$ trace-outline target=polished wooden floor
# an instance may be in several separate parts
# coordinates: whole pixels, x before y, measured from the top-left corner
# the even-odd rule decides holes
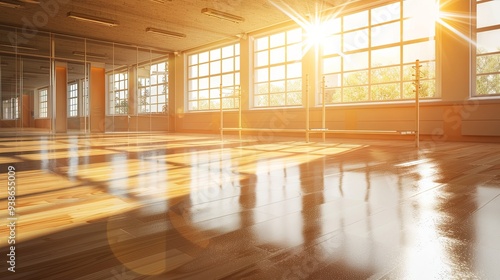
[[[175,134],[33,135],[3,134],[0,138],[0,176],[1,222],[7,224],[7,167],[15,166],[17,189],[16,273],[6,271],[8,227],[1,226],[1,279],[328,279],[500,279],[500,144],[454,143],[424,142],[419,150],[411,142],[349,140],[306,143],[301,139],[284,138],[266,142],[250,137],[242,141],[229,137],[222,143],[214,136]]]

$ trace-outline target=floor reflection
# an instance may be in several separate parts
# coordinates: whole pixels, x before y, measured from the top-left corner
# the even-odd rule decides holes
[[[35,277],[62,277],[74,279],[83,276],[98,279],[112,278],[118,275],[142,279],[322,279],[371,279],[500,278],[500,273],[494,260],[500,252],[500,218],[500,149],[494,144],[441,143],[433,150],[416,150],[411,143],[362,141],[358,144],[333,142],[311,143],[289,140],[267,143],[252,140],[240,141],[229,139],[223,143],[209,136],[129,134],[121,135],[28,136],[23,138],[0,137],[0,157],[12,159],[7,163],[2,159],[0,167],[4,169],[12,163],[17,169],[19,211],[23,219],[19,226],[19,247],[27,268],[17,279]],[[107,260],[98,268],[88,259],[98,257]],[[6,190],[1,190],[1,199],[6,201]],[[59,263],[57,269],[49,263]]]

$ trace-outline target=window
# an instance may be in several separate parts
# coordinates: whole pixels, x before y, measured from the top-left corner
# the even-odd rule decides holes
[[[219,110],[221,108],[220,99],[222,90],[222,109],[234,109],[239,108],[240,64],[240,44],[232,44],[227,46],[206,51],[188,56],[188,99],[187,97],[189,111]]]
[[[49,89],[45,88],[38,91],[38,118],[47,118],[48,116],[48,90]]]
[[[69,117],[77,117],[78,115],[78,82],[75,82],[68,85],[68,111]]]
[[[82,99],[83,97],[83,102],[80,103],[84,106],[83,107],[80,111],[84,112],[84,116],[89,116],[89,87],[88,78],[80,80],[82,85],[83,83],[84,89],[83,94]]]
[[[254,66],[254,82],[253,107],[259,108],[285,106],[302,106],[302,29],[299,28],[255,39]]]
[[[109,75],[109,81],[108,104],[108,114],[113,115],[124,115],[128,114],[128,76],[127,72],[118,73]]]
[[[500,95],[500,16],[500,1],[488,0],[476,1],[476,54],[475,58],[476,72],[475,83],[476,87],[475,92],[475,96]]]
[[[139,77],[139,113],[167,113],[168,87],[168,66],[167,62],[161,62],[145,67],[147,72],[143,71],[139,71]]]
[[[435,24],[432,20],[426,19],[426,11],[433,9],[434,0],[423,1],[396,1],[392,3],[339,17],[329,23],[334,33],[324,40],[322,47],[322,60],[321,71],[324,76],[325,96],[325,103],[384,101],[410,99],[414,99],[413,68],[417,59],[421,61],[421,97],[436,97],[435,76]]]
[[[9,98],[11,99],[3,100],[2,104],[3,114],[2,118],[5,120],[13,120],[18,118],[19,116],[19,109],[18,98]]]

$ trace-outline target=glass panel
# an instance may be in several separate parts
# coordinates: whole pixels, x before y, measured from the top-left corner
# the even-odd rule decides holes
[[[368,101],[368,96],[369,98],[368,91],[368,86],[359,86],[357,87],[344,87],[343,90],[343,101],[346,102],[355,102]]]
[[[267,37],[262,37],[264,38],[260,38],[256,39],[255,43],[256,47],[256,50],[259,51],[263,50],[268,49],[269,45],[269,38]]]
[[[435,60],[435,40],[428,41],[414,44],[404,45],[403,50],[403,63],[415,62],[417,59],[421,61],[430,60]]]
[[[273,48],[278,47],[284,45],[285,45],[285,33],[279,33],[270,36],[270,48]]]
[[[477,28],[479,28],[491,26],[498,25],[500,24],[500,16],[499,18],[500,10],[500,1],[491,1],[487,2],[481,3],[477,5]]]
[[[476,58],[476,70],[478,74],[487,73],[491,73],[500,72],[500,54],[496,53],[497,54],[485,55],[478,55]]]
[[[477,51],[480,55],[482,53],[495,52],[500,51],[500,29],[495,29],[497,30],[494,30],[482,32],[477,33]]]
[[[341,70],[341,57],[339,56],[335,57],[332,57],[323,59],[323,72],[324,74],[331,73],[340,72]]]
[[[276,64],[285,62],[285,47],[279,47],[281,48],[273,49],[270,52],[270,64]]]
[[[287,65],[287,78],[297,78],[302,76],[302,63],[298,62],[300,63],[296,63]]]
[[[302,39],[302,30],[300,29],[295,29],[287,32],[287,44],[291,44],[300,42]]]
[[[372,43],[371,41],[372,46],[378,46],[400,42],[400,22],[393,22],[395,23],[386,24],[374,27],[371,30],[371,37]]]
[[[265,66],[269,64],[268,55],[268,51],[261,51],[263,52],[258,52],[256,56],[256,67]]]
[[[322,46],[323,46],[323,55],[338,54],[341,52],[341,35],[333,35],[324,39]]]
[[[368,68],[368,52],[362,52],[360,53],[356,53],[344,56],[343,64],[344,66],[344,71],[347,71],[360,69],[364,69]]]
[[[344,33],[344,43],[343,47],[344,51],[351,51],[366,48],[368,48],[369,37],[368,36],[368,29],[364,29],[352,32]]]
[[[374,83],[385,83],[389,82],[400,81],[401,77],[401,68],[400,66],[396,66],[394,67],[390,67],[373,69],[371,72],[371,82]]]
[[[378,24],[386,22],[400,19],[400,2],[398,2],[373,9],[372,8],[371,21],[372,25]]]
[[[372,100],[392,100],[399,99],[401,98],[400,89],[400,83],[393,83],[389,84],[372,85],[371,90],[371,94]]]
[[[270,78],[272,81],[276,80],[280,80],[285,79],[285,66],[276,66],[270,68]]]
[[[481,95],[500,94],[500,74],[492,74],[490,75],[481,75],[477,76],[476,81],[476,93],[477,95]]]
[[[401,63],[400,47],[398,46],[399,47],[383,48],[385,49],[373,50],[371,53],[371,67],[385,66],[399,64]]]
[[[344,23],[344,31],[346,31],[360,28],[368,26],[368,11],[363,11],[354,14],[348,15],[343,17]]]
[[[300,44],[297,44],[293,45],[287,46],[287,53],[286,51],[287,60],[288,62],[293,61],[298,61],[302,59],[302,47]]]
[[[344,73],[344,77],[343,84],[344,86],[363,85],[367,85],[368,83],[368,71],[366,70],[364,71],[360,71],[354,72]]]
[[[267,68],[263,68],[265,69],[258,69],[256,72],[256,82],[265,82],[269,80],[269,69]]]

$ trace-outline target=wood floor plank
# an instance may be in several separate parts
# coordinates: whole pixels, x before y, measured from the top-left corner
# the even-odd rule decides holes
[[[276,137],[271,143],[249,137],[241,141],[228,136],[224,142],[210,135],[162,134],[123,134],[114,135],[27,135],[16,137],[0,136],[0,184],[6,186],[8,165],[16,167],[16,273],[0,271],[0,279],[352,279],[453,278],[455,274],[469,278],[496,277],[500,274],[494,259],[500,252],[500,144],[433,142],[418,151],[411,142],[399,141],[346,140],[307,143],[300,139]],[[2,187],[0,191],[1,208],[0,219],[7,221],[8,188]],[[9,227],[1,227],[0,235],[10,235]],[[1,244],[2,252],[11,250],[5,240]]]

